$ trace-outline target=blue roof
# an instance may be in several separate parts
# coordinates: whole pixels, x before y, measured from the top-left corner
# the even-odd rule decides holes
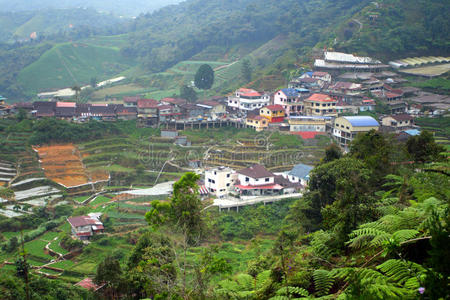
[[[412,129],[408,130],[405,130],[404,132],[412,136],[415,136],[420,135],[420,131],[416,129]]]
[[[304,179],[308,179],[309,178],[309,174],[313,167],[308,165],[302,164],[298,164],[294,166],[294,168],[287,174],[289,175]]]
[[[357,127],[364,127],[379,126],[379,124],[373,117],[367,116],[346,116],[342,118],[344,118],[348,121],[349,121],[352,126]]]
[[[286,88],[281,90],[287,97],[296,97],[298,96],[298,92],[295,89],[291,88]]]
[[[303,93],[301,92],[305,93],[309,92],[309,89],[303,88],[296,88],[296,91],[300,93]]]
[[[306,74],[310,76],[311,77],[313,73],[314,72],[311,71],[303,73],[303,75]]]

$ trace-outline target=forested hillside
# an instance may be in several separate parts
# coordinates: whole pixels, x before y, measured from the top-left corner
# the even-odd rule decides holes
[[[49,9],[47,10],[16,12],[0,12],[0,42],[6,42],[21,41],[30,39],[30,35],[34,32],[36,33],[36,38],[42,40],[46,36],[53,36],[53,38],[58,35],[70,34],[74,37],[74,33],[78,31],[92,31],[92,33],[108,33],[113,34],[117,32],[112,29],[125,23],[126,20],[104,13],[100,13],[92,9]]]
[[[39,53],[32,48],[42,48],[41,43],[64,42],[68,40],[77,41],[88,37],[93,40],[100,35],[127,34],[121,36],[120,55],[116,63],[120,64],[123,58],[136,60],[140,70],[127,72],[138,80],[151,81],[152,73],[163,72],[182,61],[209,58],[229,60],[228,54],[239,48],[248,48],[244,55],[276,38],[280,38],[280,47],[257,56],[257,61],[252,62],[255,79],[268,74],[287,74],[296,69],[299,63],[310,63],[311,49],[327,47],[352,53],[366,54],[384,60],[417,55],[449,55],[449,1],[419,1],[413,5],[404,0],[361,1],[351,0],[334,1],[328,0],[282,0],[277,2],[258,0],[187,0],[176,5],[163,8],[152,13],[143,14],[131,22],[120,25],[108,15],[83,15],[70,17],[60,14],[51,25],[43,25],[42,13],[28,20],[24,17],[16,18],[6,14],[3,22],[8,26],[1,27],[6,36],[26,36],[30,30],[38,31],[38,40],[26,46],[16,45],[1,46],[0,57],[9,57],[27,64],[12,65],[1,58],[0,69],[6,76],[0,79],[0,92],[9,98],[16,98],[30,95],[30,91],[17,81],[17,76],[26,65],[33,63],[33,59],[20,57],[24,51]],[[104,78],[111,74],[94,72],[85,76]],[[50,31],[48,36],[39,35],[39,29],[44,27]],[[218,89],[226,91],[242,83],[237,80],[232,87]],[[232,60],[240,60],[242,56],[236,55]],[[67,31],[68,24],[76,25]],[[58,74],[58,69],[52,69],[53,73]],[[86,11],[80,8],[77,12]]]
[[[56,1],[52,0],[30,0],[16,1],[0,0],[0,11],[8,12],[15,11],[27,11],[53,9],[70,9],[82,7],[91,8],[101,11],[111,12],[117,15],[136,16],[142,13],[151,12],[164,6],[180,2],[182,0],[153,0],[149,1],[143,0],[115,0],[114,2],[103,0],[60,0]]]

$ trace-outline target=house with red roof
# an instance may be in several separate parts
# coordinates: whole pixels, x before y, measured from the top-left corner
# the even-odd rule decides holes
[[[267,118],[269,121],[269,123],[279,123],[284,121],[285,115],[285,111],[282,105],[275,104],[273,105],[269,105],[260,109],[260,116]]]
[[[252,110],[261,108],[269,104],[270,100],[270,95],[265,93],[261,93],[257,91],[250,89],[245,88],[241,88],[236,91],[234,95],[228,97],[227,104],[232,110],[239,110],[247,112]]]
[[[199,107],[200,107],[205,110],[206,114],[207,115],[213,119],[222,117],[223,116],[227,113],[225,105],[217,101],[213,100],[206,100],[195,104]]]
[[[137,105],[138,117],[141,120],[146,121],[149,123],[153,123],[157,122],[158,118],[158,106],[159,102],[157,100],[151,99],[140,99],[137,101]]]
[[[337,101],[328,95],[324,94],[315,93],[308,98],[304,100],[304,106],[305,114],[309,116],[327,116],[336,117],[337,113],[336,109]]]
[[[256,164],[247,168],[237,171],[237,180],[235,184],[235,190],[239,193],[241,197],[255,196],[272,195],[277,195],[282,194],[284,188],[282,185],[275,183],[275,174],[267,170],[263,165]]]
[[[80,216],[68,218],[67,220],[71,226],[72,235],[81,240],[88,240],[94,235],[98,234],[103,233],[104,229],[103,223],[99,219],[100,215],[96,214],[90,214],[86,216]]]
[[[123,97],[124,106],[127,107],[137,107],[137,101],[141,99],[140,96],[130,96],[126,97]]]

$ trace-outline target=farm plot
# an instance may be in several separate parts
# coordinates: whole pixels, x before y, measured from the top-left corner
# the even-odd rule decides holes
[[[20,201],[35,197],[40,197],[52,195],[59,193],[61,191],[51,186],[41,186],[39,187],[33,188],[21,191],[16,191],[15,193],[15,197],[17,201]]]
[[[44,170],[46,176],[56,182],[66,187],[74,187],[99,181],[108,180],[109,176],[106,172],[99,170],[91,171],[93,170],[88,170],[83,166],[80,155],[77,148],[71,144],[64,145],[60,145],[40,147],[35,148],[39,155],[41,161],[41,165]]]
[[[440,64],[442,65],[437,65],[421,67],[417,68],[401,70],[400,72],[403,73],[413,75],[425,76],[430,77],[434,77],[439,76],[449,71],[450,71],[450,64]]]

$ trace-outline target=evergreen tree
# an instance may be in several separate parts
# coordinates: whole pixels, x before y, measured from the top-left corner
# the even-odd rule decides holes
[[[203,64],[205,65],[200,66],[195,76],[194,82],[196,87],[200,89],[207,90],[211,88],[214,82],[214,72],[212,68],[207,64]]]
[[[247,59],[245,59],[242,64],[241,70],[241,74],[243,78],[246,83],[250,82],[252,78],[252,68],[249,60]]]
[[[195,102],[197,99],[197,94],[193,88],[186,85],[183,85],[180,89],[180,97],[190,102]]]

